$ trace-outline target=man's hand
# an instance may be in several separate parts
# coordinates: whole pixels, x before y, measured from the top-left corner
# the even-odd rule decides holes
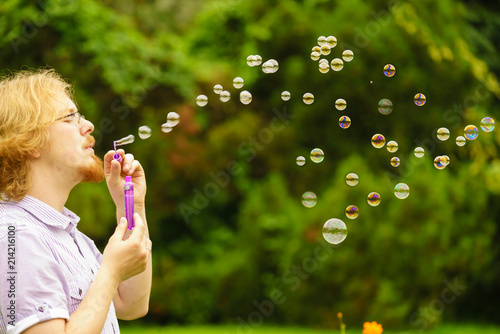
[[[129,238],[123,240],[125,234],[127,230],[127,223],[126,218],[121,218],[120,223],[116,228],[115,232],[110,238],[106,247],[103,253],[102,268],[106,268],[116,279],[118,284],[144,271],[151,255],[151,242],[147,236],[145,224],[138,213],[134,213],[134,219],[136,224]]]
[[[112,159],[115,152],[113,149],[107,152],[104,158],[104,171],[107,185],[114,202],[117,208],[124,208],[124,185],[126,176],[132,176],[132,181],[134,184],[134,203],[140,206],[144,206],[146,191],[146,183],[145,174],[141,164],[138,160],[135,160],[133,154],[125,154],[124,149],[120,149],[116,152],[122,156],[122,163]]]

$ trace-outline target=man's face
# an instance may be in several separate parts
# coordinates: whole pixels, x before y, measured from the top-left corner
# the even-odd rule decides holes
[[[95,156],[93,148],[95,141],[90,134],[94,129],[93,124],[87,120],[81,119],[78,125],[77,121],[80,116],[77,114],[67,117],[65,116],[78,112],[77,107],[71,99],[65,96],[59,109],[57,118],[63,118],[48,126],[49,138],[47,148],[41,151],[41,157],[62,177],[70,182],[101,182],[104,178],[103,162],[99,157]]]

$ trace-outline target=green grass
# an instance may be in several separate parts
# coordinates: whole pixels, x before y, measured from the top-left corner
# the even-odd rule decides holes
[[[332,330],[291,327],[271,327],[265,326],[246,329],[235,326],[189,326],[183,327],[177,326],[155,327],[128,327],[122,326],[121,331],[122,334],[211,334],[302,334],[315,334],[332,333],[341,334],[338,329]],[[429,334],[500,334],[500,327],[485,325],[444,325],[434,329],[421,331],[414,330],[390,331],[384,330],[383,334],[418,334],[422,333]],[[345,334],[362,334],[362,328],[356,329],[348,329]]]

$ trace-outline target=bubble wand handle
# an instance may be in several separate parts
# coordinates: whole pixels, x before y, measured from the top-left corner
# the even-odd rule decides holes
[[[128,224],[128,230],[130,230],[134,229],[135,225],[134,218],[133,219],[134,211],[134,188],[131,176],[126,176],[126,181],[124,185],[124,194],[125,210],[125,214]]]
[[[118,161],[120,163],[122,162],[122,158],[120,154],[117,153],[116,148],[116,141],[113,142],[114,146],[114,150],[115,152],[113,156],[113,159]]]

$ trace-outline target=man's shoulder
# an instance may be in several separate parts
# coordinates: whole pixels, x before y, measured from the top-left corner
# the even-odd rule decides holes
[[[21,206],[8,202],[0,202],[0,222],[8,218],[10,219],[14,219],[18,220],[27,218],[27,212]]]
[[[2,237],[4,233],[6,233],[10,226],[14,226],[17,231],[25,230],[29,228],[29,224],[26,223],[29,218],[29,214],[23,209],[17,205],[13,205],[7,202],[0,202],[0,237]]]

